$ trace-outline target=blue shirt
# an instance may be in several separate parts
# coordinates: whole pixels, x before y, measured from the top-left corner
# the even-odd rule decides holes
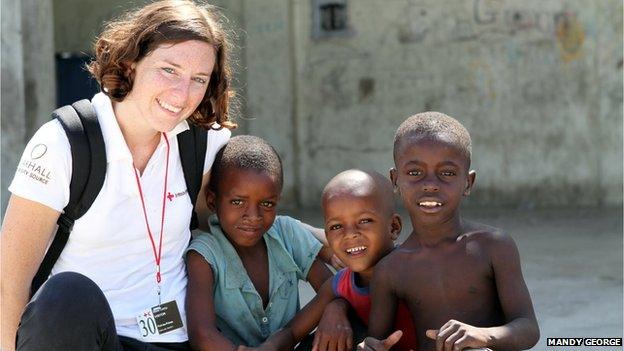
[[[212,215],[209,220],[211,234],[202,234],[192,241],[187,251],[193,250],[202,255],[212,268],[214,279],[214,301],[216,317],[216,324],[221,333],[236,345],[257,346],[267,339],[272,333],[281,328],[293,318],[299,308],[298,279],[305,280],[313,262],[323,245],[307,230],[303,228],[299,221],[286,216],[277,216],[272,226],[263,237],[266,244],[269,264],[269,301],[265,310],[260,296],[256,290],[234,248],[222,231],[216,215]]]

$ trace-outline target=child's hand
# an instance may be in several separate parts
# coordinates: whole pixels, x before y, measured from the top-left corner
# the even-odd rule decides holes
[[[436,351],[457,351],[466,349],[483,348],[487,347],[487,343],[488,337],[486,333],[482,328],[478,328],[455,320],[450,320],[438,330],[426,330],[426,336],[436,341]]]
[[[387,351],[399,341],[402,336],[402,330],[397,330],[391,334],[387,339],[381,340],[371,337],[366,337],[357,347],[357,351]]]
[[[348,351],[352,349],[353,343],[353,335],[350,323],[347,316],[347,307],[343,306],[346,302],[340,299],[331,302],[327,305],[319,322],[318,327],[315,333],[312,351]]]

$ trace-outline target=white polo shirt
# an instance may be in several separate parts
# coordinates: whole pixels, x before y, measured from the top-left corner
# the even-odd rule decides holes
[[[139,314],[158,303],[154,255],[146,227],[131,155],[113,112],[111,100],[100,92],[92,100],[104,137],[107,162],[106,176],[101,190],[88,212],[76,221],[66,246],[52,270],[52,274],[67,271],[79,272],[90,278],[101,288],[111,307],[119,335],[141,339],[136,319]],[[176,299],[185,327],[144,341],[153,342],[181,342],[187,340],[186,319],[184,310],[187,279],[183,255],[190,238],[189,228],[192,205],[188,194],[179,154],[176,135],[189,128],[187,122],[183,121],[167,134],[170,145],[169,168],[161,266],[161,297],[163,303]],[[69,142],[58,120],[52,120],[41,127],[27,145],[9,189],[15,195],[38,202],[61,212],[68,202],[72,160]],[[157,248],[160,235],[162,203],[167,147],[162,137],[160,142],[140,178],[149,223]],[[209,131],[204,166],[204,174],[209,171],[216,153],[229,139],[231,132],[225,128],[219,131]]]

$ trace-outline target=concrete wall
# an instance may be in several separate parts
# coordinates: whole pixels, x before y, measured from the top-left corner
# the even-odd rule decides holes
[[[47,121],[55,103],[55,85],[52,31],[52,5],[50,0],[24,0],[19,2],[8,0],[2,0],[2,42],[1,49],[2,53],[1,68],[2,81],[1,96],[2,165],[1,176],[1,213],[4,214],[9,194],[7,190],[26,142],[40,125]]]
[[[321,188],[335,173],[350,167],[372,168],[384,173],[392,166],[392,137],[397,126],[410,115],[425,110],[439,110],[460,119],[472,133],[477,186],[468,203],[472,205],[516,206],[583,205],[622,205],[622,1],[615,0],[592,2],[581,0],[473,0],[440,2],[431,0],[348,0],[349,36],[314,40],[312,36],[312,0],[220,0],[215,3],[223,8],[237,34],[236,83],[240,96],[237,118],[240,127],[237,133],[249,133],[268,138],[283,156],[285,172],[284,204],[317,207]],[[147,1],[109,1],[105,7],[97,0],[54,0],[53,8],[55,52],[89,52],[92,40],[103,22],[122,10]],[[24,124],[19,100],[22,81],[6,71],[5,64],[20,73],[20,17],[9,16],[12,2],[3,0],[3,98],[19,103],[3,106],[3,190],[7,167],[13,173],[10,159],[17,159],[22,146],[5,148],[16,137],[22,144],[31,116]],[[6,132],[5,116],[14,116],[10,132]],[[5,80],[14,82],[15,89],[8,89]]]
[[[300,177],[298,187],[302,204],[317,204],[322,186],[338,171],[352,167],[372,168],[385,173],[392,164],[392,140],[395,129],[407,116],[425,110],[439,110],[457,118],[471,131],[474,144],[474,167],[477,171],[477,187],[469,202],[476,205],[540,206],[545,205],[608,205],[622,204],[622,1],[494,1],[478,0],[449,2],[427,1],[391,1],[360,0],[348,2],[352,37],[314,41],[311,37],[311,1],[294,1],[297,21],[294,44],[297,88],[290,94],[279,94],[281,87],[270,80],[255,82],[256,86],[269,86],[280,106],[267,110],[250,109],[282,132],[283,125],[272,112],[286,112],[291,98],[298,102],[293,122],[299,135],[295,145]],[[278,58],[255,64],[261,70],[285,75],[288,67],[281,62],[283,49],[274,47],[274,40],[257,35],[252,39],[252,27],[248,25],[249,40],[256,47],[270,47]],[[249,83],[250,101],[269,94],[265,91],[259,92]],[[288,85],[288,77],[277,84]],[[248,57],[265,58],[248,52]],[[250,64],[250,78],[256,74]],[[278,31],[272,37],[285,36]]]

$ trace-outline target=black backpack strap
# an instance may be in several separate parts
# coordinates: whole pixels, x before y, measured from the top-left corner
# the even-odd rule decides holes
[[[177,137],[180,157],[189,196],[193,206],[195,206],[202,182],[204,163],[207,145],[207,130],[190,123],[189,124],[189,130],[179,133]],[[197,215],[194,209],[193,209],[190,227],[191,231],[198,227],[198,222]]]
[[[97,117],[90,102],[86,100],[81,100],[73,104],[61,107],[52,113],[52,117],[58,119],[66,133],[71,148],[72,160],[72,174],[70,182],[70,196],[68,204],[64,209],[57,222],[59,226],[52,242],[31,284],[31,297],[47,279],[53,267],[67,242],[75,220],[81,217],[90,207],[99,193],[104,181],[106,170],[106,152],[103,138]]]

